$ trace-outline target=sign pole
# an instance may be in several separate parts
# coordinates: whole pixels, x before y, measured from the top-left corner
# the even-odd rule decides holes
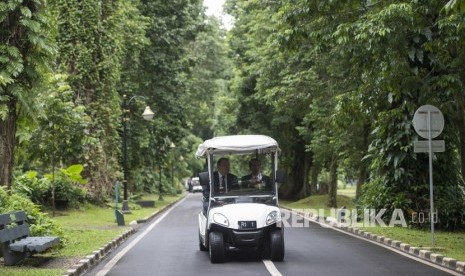
[[[428,112],[427,122],[428,128],[428,133],[429,155],[429,166],[430,198],[430,214],[431,234],[431,238],[433,248],[435,246],[434,229],[434,212],[433,191],[433,171],[432,160],[433,154],[432,145],[431,116],[431,112],[429,109]]]
[[[429,152],[429,171],[430,193],[430,212],[431,236],[432,246],[435,246],[434,230],[435,216],[433,189],[433,152],[445,152],[445,142],[442,140],[431,140],[440,135],[444,127],[444,118],[442,112],[437,107],[430,105],[424,105],[416,110],[413,120],[413,126],[418,135],[428,140],[426,141],[414,141],[414,152]],[[436,218],[438,218],[437,214]]]

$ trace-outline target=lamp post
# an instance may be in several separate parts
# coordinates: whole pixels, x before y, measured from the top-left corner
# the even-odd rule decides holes
[[[157,200],[161,201],[165,201],[164,200],[162,193],[163,193],[162,186],[162,165],[161,154],[159,154],[159,199]]]
[[[182,162],[183,164],[184,159],[183,155],[180,155],[179,159],[181,166],[182,167],[177,166],[176,168],[178,171],[178,178],[181,174],[181,182],[182,186],[186,187],[185,186],[185,184],[183,180],[182,179],[183,173],[182,171],[183,167]]]
[[[158,200],[160,201],[164,201],[164,199],[162,193],[163,192],[162,189],[162,170],[161,163],[160,161],[159,168],[159,196]]]
[[[123,95],[122,110],[123,137],[122,145],[123,147],[122,153],[123,153],[122,163],[123,169],[123,200],[122,213],[130,213],[128,203],[128,194],[127,173],[128,169],[127,168],[127,121],[130,119],[126,116],[129,112],[128,108],[128,104],[133,100],[137,98],[141,98],[146,99],[142,96],[134,96],[128,100],[126,95]],[[146,120],[150,120],[153,118],[154,114],[148,105],[146,107],[142,115]]]
[[[173,151],[171,154],[172,155],[171,160],[171,182],[173,189],[174,187],[174,155],[173,157],[174,153]],[[174,143],[172,142],[171,141],[170,148],[173,149],[176,147]]]

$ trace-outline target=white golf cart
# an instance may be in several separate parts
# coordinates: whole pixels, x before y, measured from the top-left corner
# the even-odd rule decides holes
[[[236,135],[230,136],[215,137],[200,144],[196,153],[196,158],[205,158],[208,166],[208,171],[199,173],[200,184],[210,188],[209,196],[204,194],[204,203],[209,206],[199,213],[199,246],[201,251],[209,251],[211,263],[219,263],[224,262],[226,250],[234,248],[240,249],[255,249],[266,254],[273,261],[282,261],[284,257],[284,230],[278,205],[277,183],[281,183],[285,174],[277,171],[277,164],[279,147],[275,139],[262,135]],[[248,172],[248,161],[252,158],[259,158],[267,167],[266,171],[271,180],[268,188],[249,187],[244,181],[238,181],[239,188],[218,192],[214,192],[213,174],[216,169],[216,160],[221,157],[226,157],[230,159],[233,174],[238,174],[235,170],[240,167],[238,163],[243,163],[242,173]]]

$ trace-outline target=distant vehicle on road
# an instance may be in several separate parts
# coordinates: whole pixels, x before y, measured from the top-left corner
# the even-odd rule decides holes
[[[192,192],[194,193],[198,192],[202,192],[202,190],[203,190],[201,185],[200,184],[199,177],[193,177],[191,181],[192,188]]]
[[[278,205],[277,183],[282,183],[283,177],[282,173],[277,172],[277,167],[279,147],[276,141],[271,137],[260,135],[235,135],[217,137],[205,141],[197,147],[196,158],[207,158],[208,171],[199,173],[200,184],[205,187],[209,187],[209,196],[204,191],[204,208],[199,215],[199,246],[201,251],[209,251],[211,263],[224,263],[225,252],[230,248],[245,249],[255,249],[266,253],[272,261],[282,261],[284,257],[284,226],[281,220],[281,212]],[[216,162],[220,157],[228,157],[237,170],[241,165],[246,168],[250,159],[258,158],[264,161],[268,168],[267,173],[271,179],[272,187],[266,187],[262,184],[258,189],[250,186],[247,181],[237,183],[235,189],[226,187],[215,188],[214,181],[214,173]],[[242,169],[241,172],[248,172],[248,169]]]

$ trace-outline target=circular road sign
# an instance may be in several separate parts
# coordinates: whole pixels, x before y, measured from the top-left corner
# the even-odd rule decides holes
[[[424,105],[419,108],[416,111],[413,118],[413,124],[414,128],[418,135],[425,139],[429,139],[428,113],[430,115],[431,125],[430,123],[431,131],[431,139],[433,139],[440,135],[443,130],[444,126],[444,118],[442,112],[436,107],[432,105]]]

